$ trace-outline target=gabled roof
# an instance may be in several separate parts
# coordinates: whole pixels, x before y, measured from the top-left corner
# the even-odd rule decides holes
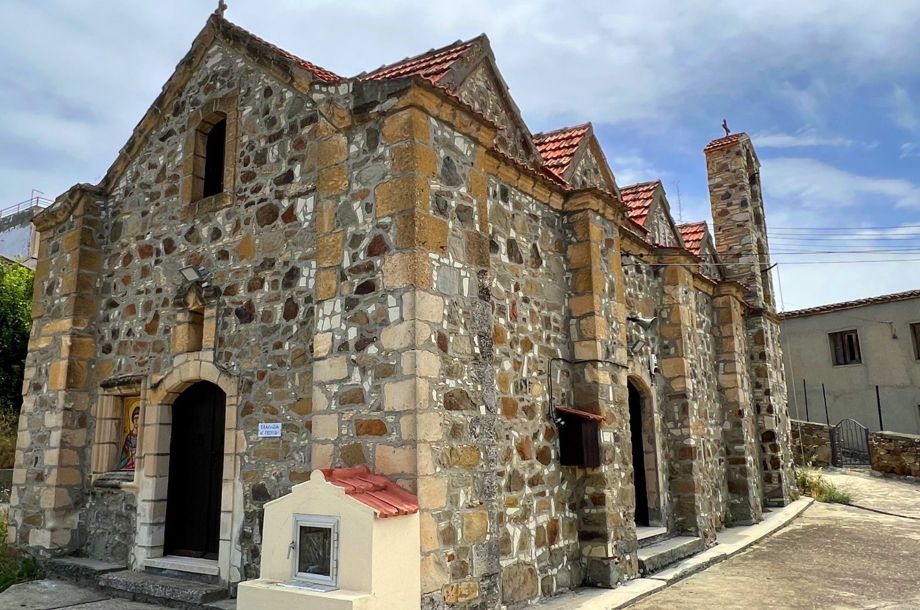
[[[367,467],[363,465],[358,467],[325,469],[321,470],[327,482],[331,484],[344,489],[347,495],[375,510],[381,518],[412,514],[418,512],[418,498],[403,489],[384,476],[371,473]]]
[[[708,232],[708,228],[705,221],[677,225],[685,248],[696,256],[700,256],[702,243]]]
[[[417,75],[427,79],[434,84],[441,86],[441,82],[455,64],[470,52],[477,38],[466,41],[457,41],[439,49],[433,49],[419,55],[401,60],[381,67],[367,74],[359,75],[358,80],[381,80],[393,78],[400,78]]]
[[[342,80],[341,76],[303,59],[268,42],[245,29],[230,22],[218,15],[211,15],[214,21],[224,33],[238,38],[247,45],[251,45],[266,53],[279,56],[296,64],[301,68],[311,73],[319,80],[326,82],[336,82]]]
[[[713,140],[704,148],[704,152],[707,152],[733,144],[748,136],[745,132],[740,132],[738,133],[732,134]]]
[[[654,200],[657,190],[662,187],[660,180],[656,180],[620,188],[620,195],[623,202],[627,208],[627,217],[644,227],[652,204]]]
[[[533,137],[534,143],[544,161],[544,166],[558,176],[563,179],[573,160],[578,149],[586,135],[590,130],[590,124],[584,124],[536,134]]]
[[[780,312],[779,316],[783,319],[802,317],[811,315],[820,314],[872,305],[888,303],[914,299],[920,299],[920,290],[912,290],[903,292],[836,303],[796,310]]]

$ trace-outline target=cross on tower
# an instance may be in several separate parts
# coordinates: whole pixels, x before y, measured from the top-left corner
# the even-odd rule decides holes
[[[215,14],[221,17],[223,17],[227,7],[225,0],[218,0],[218,6],[216,10],[215,9]]]

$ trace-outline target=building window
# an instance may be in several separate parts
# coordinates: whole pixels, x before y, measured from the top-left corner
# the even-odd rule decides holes
[[[911,326],[911,332],[913,343],[914,350],[914,354],[916,359],[920,360],[920,323],[912,323]]]
[[[196,218],[199,214],[210,214],[233,204],[234,198],[238,113],[238,98],[235,92],[221,98],[213,98],[203,103],[201,107],[189,113],[186,123],[183,150],[181,196],[184,203],[188,206],[184,212],[186,219]]]
[[[834,365],[842,365],[857,364],[861,363],[861,354],[859,344],[858,334],[856,330],[847,330],[829,334]]]
[[[220,114],[216,114],[201,122],[197,130],[195,157],[195,199],[205,198],[224,192],[224,181],[227,122],[226,117]]]
[[[309,515],[295,515],[294,530],[294,539],[292,543],[294,561],[293,572],[295,580],[307,583],[335,587],[337,580],[338,520],[332,517]]]

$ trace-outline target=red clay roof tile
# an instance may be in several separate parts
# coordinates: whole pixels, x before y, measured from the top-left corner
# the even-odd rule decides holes
[[[342,77],[317,65],[303,59],[268,42],[245,29],[221,17],[215,15],[211,17],[219,22],[221,27],[242,38],[248,38],[251,43],[268,51],[279,55],[297,64],[303,69],[311,73],[318,79],[325,82],[336,82],[342,80]]]
[[[704,152],[706,152],[730,145],[742,139],[743,137],[747,137],[747,134],[743,132],[732,134],[713,140],[704,148]]]
[[[418,501],[417,497],[404,490],[384,476],[371,473],[365,465],[351,468],[345,468],[323,469],[322,472],[328,482],[344,489],[346,494],[374,509],[381,518],[412,514],[418,511]]]
[[[920,289],[878,296],[812,307],[803,309],[780,312],[779,314],[780,318],[785,319],[803,317],[811,315],[856,308],[864,306],[895,302],[913,299],[920,299]]]
[[[627,209],[627,217],[629,218],[644,228],[651,205],[654,199],[655,192],[661,187],[661,181],[653,181],[651,182],[641,183],[621,188],[620,191],[621,198]]]
[[[706,221],[683,224],[677,227],[681,235],[685,248],[696,256],[700,256],[701,246],[703,240],[708,231]]]
[[[455,62],[462,58],[473,45],[473,40],[468,41],[459,41],[440,49],[434,49],[420,55],[402,60],[379,68],[365,75],[359,77],[360,80],[380,80],[418,75],[427,79],[436,85],[440,85],[441,79],[448,73]]]
[[[591,124],[587,123],[577,126],[569,127],[533,135],[533,141],[544,161],[544,166],[558,176],[562,177],[568,169],[583,138],[588,132]]]

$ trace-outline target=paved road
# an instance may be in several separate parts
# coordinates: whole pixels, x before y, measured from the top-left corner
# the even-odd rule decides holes
[[[630,606],[630,610],[711,609],[781,609],[785,610],[842,609],[917,610],[920,606],[920,520],[882,514],[848,506],[815,503],[791,525],[741,554]],[[920,506],[920,484],[873,477],[865,473],[831,473],[834,483],[851,491],[855,503],[892,513],[915,514]]]

